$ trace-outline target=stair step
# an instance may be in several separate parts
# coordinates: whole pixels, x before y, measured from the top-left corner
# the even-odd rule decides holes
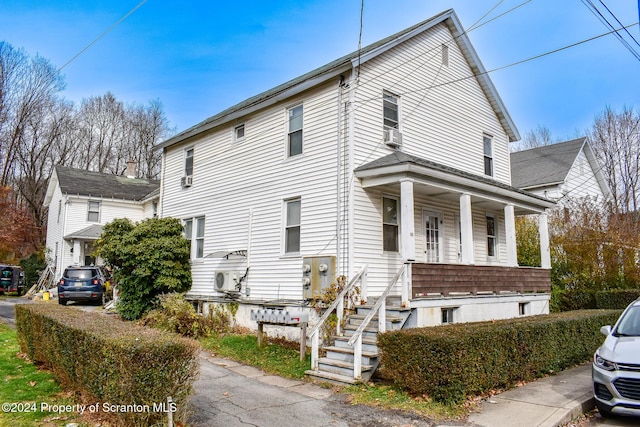
[[[386,315],[386,321],[389,322],[396,323],[404,321],[405,320],[401,317],[393,316]],[[360,320],[364,320],[367,316],[368,315],[355,314],[350,316],[349,315],[349,319]],[[378,320],[378,316],[377,315],[372,318],[372,322]]]
[[[324,381],[329,383],[341,385],[348,384],[359,384],[361,381],[352,377],[333,373],[329,372],[311,370],[307,370],[305,373],[308,375],[318,378]]]
[[[323,364],[335,366],[343,368],[348,368],[353,369],[353,363],[335,359],[331,359],[326,357],[323,357],[318,359],[319,364]],[[360,366],[362,366],[362,370],[365,371],[371,370],[374,365],[364,364]]]
[[[353,348],[346,348],[334,346],[323,347],[327,352],[332,351],[338,353],[349,354],[353,355],[355,353],[354,352]],[[369,352],[364,350],[363,349],[362,354],[363,357],[374,358],[378,357],[380,355],[376,352]]]

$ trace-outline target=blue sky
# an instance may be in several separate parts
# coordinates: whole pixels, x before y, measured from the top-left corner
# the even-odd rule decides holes
[[[147,0],[141,7],[63,70],[67,87],[62,96],[75,102],[110,91],[118,98],[127,102],[145,103],[152,99],[160,100],[171,124],[181,131],[236,103],[322,65],[357,49],[361,0],[287,1],[249,1],[239,2]],[[491,77],[522,135],[539,125],[548,127],[554,136],[568,139],[583,133],[607,104],[618,111],[625,105],[640,109],[640,62],[611,35],[549,56],[492,73]],[[40,54],[59,68],[137,5],[142,0],[1,0],[0,5],[0,38],[32,55]],[[604,33],[607,28],[578,0],[533,0],[514,11],[468,34],[487,70],[491,70]],[[521,0],[489,1],[467,0],[365,0],[362,39],[365,46],[452,7],[467,29],[497,4],[488,19],[521,4]],[[634,0],[605,0],[606,4],[624,25],[638,22],[638,2]],[[635,25],[628,30],[640,41],[640,29]]]

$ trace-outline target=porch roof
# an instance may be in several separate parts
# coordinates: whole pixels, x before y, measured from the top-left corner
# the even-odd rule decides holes
[[[457,194],[468,193],[477,198],[492,200],[501,203],[514,205],[517,214],[523,214],[538,213],[555,206],[555,202],[493,179],[477,175],[399,151],[392,153],[365,164],[355,169],[355,174],[361,181],[364,187],[373,187],[397,183],[406,178],[412,179],[417,183],[439,188],[445,192]]]
[[[97,240],[100,236],[102,234],[103,226],[98,224],[94,224],[75,232],[73,232],[63,237],[66,240],[76,239],[81,240]]]

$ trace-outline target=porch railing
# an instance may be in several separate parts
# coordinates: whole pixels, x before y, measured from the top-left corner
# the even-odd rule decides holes
[[[378,314],[378,332],[386,332],[386,298],[390,292],[396,285],[399,279],[406,274],[407,269],[407,265],[403,264],[383,293],[379,297],[365,318],[354,333],[348,342],[349,345],[354,347],[354,379],[360,379],[362,375],[362,335],[366,327],[376,314]]]
[[[336,331],[336,335],[341,335],[341,327],[344,314],[344,303],[345,297],[350,291],[354,289],[357,283],[361,281],[361,289],[366,289],[366,276],[367,266],[365,264],[347,284],[336,298],[324,312],[317,323],[311,330],[309,335],[311,338],[311,369],[318,370],[319,348],[319,339],[320,331],[323,326],[332,313],[336,310],[337,320]]]

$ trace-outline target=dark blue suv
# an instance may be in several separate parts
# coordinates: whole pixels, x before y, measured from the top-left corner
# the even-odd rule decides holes
[[[58,284],[58,300],[60,305],[66,305],[68,301],[84,301],[93,302],[99,305],[104,303],[105,299],[105,294],[104,279],[98,267],[68,267],[64,272]]]

